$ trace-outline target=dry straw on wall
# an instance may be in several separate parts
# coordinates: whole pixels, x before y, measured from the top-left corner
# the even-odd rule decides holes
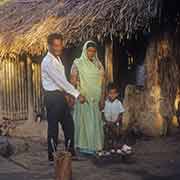
[[[174,53],[178,47],[178,45],[169,34],[165,34],[161,37],[155,38],[151,40],[148,47],[145,61],[146,73],[146,83],[145,90],[141,92],[137,91],[136,88],[131,86],[127,87],[124,100],[126,111],[124,115],[124,120],[126,127],[129,121],[136,121],[139,127],[143,133],[147,135],[153,136],[166,135],[167,131],[171,125],[171,120],[175,112],[174,104],[176,100],[176,95],[179,88],[179,65],[177,61],[177,58]]]

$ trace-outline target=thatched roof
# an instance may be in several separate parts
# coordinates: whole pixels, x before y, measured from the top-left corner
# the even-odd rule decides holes
[[[65,10],[69,11],[68,15],[64,21],[63,27],[63,32],[67,35],[67,39],[73,42],[80,40],[86,40],[95,37],[99,39],[103,39],[108,36],[117,36],[121,38],[130,36],[139,30],[147,31],[150,26],[150,23],[152,19],[158,16],[158,11],[160,0],[91,0],[93,1],[82,0],[78,1],[68,0],[65,5]]]
[[[46,35],[55,30],[54,27],[55,23],[53,22],[57,19],[58,15],[62,8],[62,4],[60,0],[11,0],[4,5],[0,7],[0,51],[1,55],[8,52],[12,52],[19,53],[23,51],[27,51],[31,53],[39,53],[44,50],[46,44],[44,44],[44,33]]]
[[[46,46],[46,37],[51,32],[57,31],[62,32],[69,43],[73,43],[86,40],[91,38],[98,37],[100,40],[107,36],[117,36],[121,38],[129,36],[139,30],[147,30],[149,27],[151,19],[158,16],[158,4],[160,0],[66,0],[63,10],[60,0],[13,0],[0,8],[0,40],[1,48],[0,46],[1,53],[12,52],[18,53],[23,51],[27,51],[33,54],[35,53],[39,53],[45,50]]]

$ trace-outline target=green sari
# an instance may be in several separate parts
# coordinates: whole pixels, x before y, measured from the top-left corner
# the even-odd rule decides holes
[[[75,143],[76,147],[80,149],[80,152],[89,153],[94,153],[95,151],[102,150],[103,146],[103,123],[100,110],[99,109],[99,102],[101,98],[102,90],[102,75],[103,67],[98,58],[96,54],[92,63],[87,57],[87,44],[91,41],[87,41],[83,47],[83,51],[80,58],[75,60],[74,63],[78,71],[79,78],[80,82],[78,86],[78,90],[79,90],[81,94],[85,96],[87,100],[87,102],[83,104],[81,104],[77,102],[74,109],[74,113],[75,135]]]

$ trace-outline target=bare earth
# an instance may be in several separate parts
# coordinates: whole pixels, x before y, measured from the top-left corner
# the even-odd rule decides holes
[[[76,161],[73,162],[73,180],[180,180],[180,135],[177,135],[173,137],[162,138],[147,140],[138,140],[137,143],[132,147],[135,149],[135,153],[134,157],[127,162],[123,162],[115,164],[106,164],[99,166],[95,165],[90,158],[80,162]],[[22,152],[17,153],[11,157],[11,161],[0,157],[0,180],[54,180],[54,170],[53,166],[49,166],[47,160],[46,145],[41,143],[36,142],[28,141],[29,146],[28,151]],[[13,142],[18,142],[19,147],[26,140],[13,140]]]

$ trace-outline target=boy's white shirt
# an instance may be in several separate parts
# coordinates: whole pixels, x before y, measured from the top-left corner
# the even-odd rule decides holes
[[[123,113],[125,110],[121,102],[117,99],[112,102],[107,99],[105,102],[105,106],[103,111],[104,113],[105,119],[106,121],[115,122],[117,121],[119,114]]]

